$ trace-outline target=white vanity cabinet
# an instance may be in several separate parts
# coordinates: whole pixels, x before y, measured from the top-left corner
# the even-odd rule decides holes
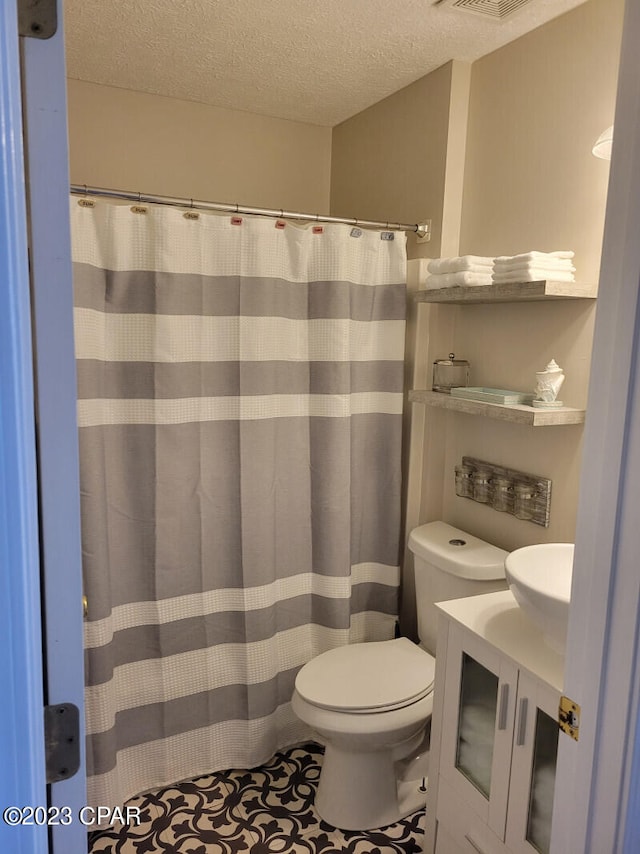
[[[440,609],[425,842],[425,851],[431,854],[495,854],[499,852],[548,853],[558,737],[557,713],[562,687],[564,658],[545,645],[541,634],[518,607],[511,593],[506,591],[442,603]]]

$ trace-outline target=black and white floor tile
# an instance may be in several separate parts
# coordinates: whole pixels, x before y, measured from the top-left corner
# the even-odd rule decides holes
[[[89,836],[89,854],[270,854],[417,854],[422,851],[421,845],[424,829],[424,810],[417,812],[397,823],[381,830],[365,831],[340,831],[322,821],[314,810],[313,803],[322,761],[322,748],[314,744],[278,753],[268,765],[248,771],[229,771],[216,773],[135,798],[127,805],[140,807],[142,820],[139,826],[98,831]]]

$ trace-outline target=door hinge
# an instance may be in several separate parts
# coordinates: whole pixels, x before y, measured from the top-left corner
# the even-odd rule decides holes
[[[558,717],[558,721],[560,729],[577,741],[579,737],[580,716],[581,706],[566,696],[561,696],[559,706]]]
[[[78,707],[70,703],[46,706],[44,710],[44,721],[46,760],[46,783],[53,783],[70,778],[77,772],[80,766],[80,747],[79,712]]]
[[[19,36],[42,39],[50,39],[56,32],[58,27],[57,6],[57,0],[18,0],[18,14]]]

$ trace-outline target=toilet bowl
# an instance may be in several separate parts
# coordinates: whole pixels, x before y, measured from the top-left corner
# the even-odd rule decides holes
[[[300,719],[309,725],[326,749],[315,804],[319,815],[331,825],[347,830],[362,830],[389,825],[425,805],[425,794],[418,780],[398,783],[397,762],[417,754],[424,741],[425,727],[433,708],[433,686],[435,658],[404,637],[393,640],[357,644],[328,651],[315,658],[299,672],[292,701],[293,710]],[[426,765],[415,775],[426,776]]]
[[[504,565],[506,552],[440,521],[423,525],[411,532],[408,545],[414,556],[419,645],[405,638],[352,644],[323,652],[302,667],[296,678],[292,702],[293,712],[312,729],[325,752],[315,804],[319,817],[335,827],[347,830],[365,830],[387,826],[424,806],[426,795],[424,780],[428,773],[428,749],[435,669],[436,602],[506,588]]]

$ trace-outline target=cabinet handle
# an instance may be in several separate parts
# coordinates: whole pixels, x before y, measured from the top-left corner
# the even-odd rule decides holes
[[[478,854],[487,854],[475,841],[469,834],[465,834],[465,839]]]
[[[498,730],[505,730],[507,726],[508,700],[509,698],[509,683],[504,683],[501,687],[499,708],[498,717]]]
[[[525,744],[525,739],[527,722],[528,700],[526,697],[520,700],[519,711],[519,717],[516,738],[516,746],[522,746]]]

